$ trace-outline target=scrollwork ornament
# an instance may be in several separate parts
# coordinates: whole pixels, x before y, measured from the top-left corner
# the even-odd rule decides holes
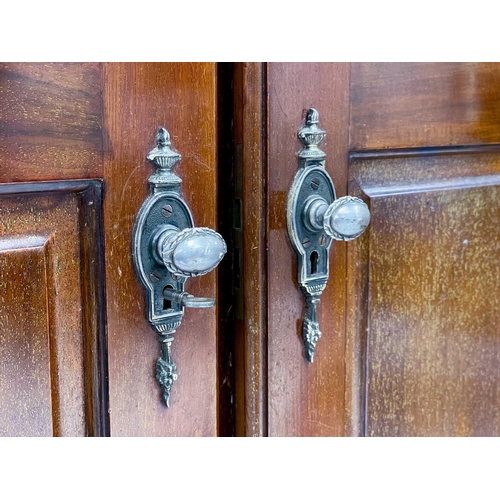
[[[176,366],[171,357],[171,344],[173,341],[173,337],[169,337],[165,338],[160,338],[162,345],[162,356],[156,361],[156,379],[161,387],[162,397],[167,407],[169,407],[170,394],[173,383],[177,380],[178,376]]]
[[[305,350],[306,358],[309,362],[313,362],[316,345],[322,334],[319,328],[319,323],[313,322],[307,318],[305,318],[303,324],[303,338]]]
[[[156,379],[161,387],[162,393],[162,397],[167,407],[170,406],[169,402],[172,384],[177,380],[178,376],[175,363],[170,363],[160,357],[156,363]]]
[[[319,297],[314,295],[306,295],[306,314],[303,322],[302,333],[306,357],[307,360],[312,363],[314,359],[316,345],[322,334],[319,328],[319,323],[317,320],[317,307],[320,301]]]

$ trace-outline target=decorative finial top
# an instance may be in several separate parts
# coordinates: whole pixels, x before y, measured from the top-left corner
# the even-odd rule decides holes
[[[321,159],[326,157],[326,154],[318,147],[327,133],[318,126],[319,120],[319,114],[317,110],[311,107],[306,114],[305,127],[301,128],[298,133],[298,137],[303,145],[303,149],[299,152],[298,156],[301,158],[310,158]]]
[[[171,148],[170,134],[168,132],[164,127],[160,127],[156,135],[156,140],[157,146],[149,152],[145,158],[157,168],[156,173],[149,178],[149,182],[155,186],[162,185],[181,184],[181,179],[171,171],[181,159],[181,155]]]
[[[170,140],[170,136],[168,132],[165,128],[161,127],[160,127],[157,133],[156,138],[158,148],[160,148],[171,144]]]
[[[310,108],[307,112],[306,119],[306,123],[308,126],[319,123],[319,114],[317,110],[313,108]]]

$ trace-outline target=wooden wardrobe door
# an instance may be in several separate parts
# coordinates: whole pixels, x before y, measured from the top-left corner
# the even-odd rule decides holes
[[[0,66],[0,106],[2,119],[0,192],[0,434],[7,436],[65,436],[106,435],[109,431],[108,419],[106,355],[104,313],[104,279],[101,225],[102,221],[102,122],[101,69],[99,64],[9,64]]]
[[[142,436],[215,435],[217,431],[217,309],[188,310],[172,348],[180,376],[172,391],[171,408],[164,407],[153,369],[161,349],[145,317],[145,296],[133,270],[131,258],[131,231],[139,208],[148,193],[147,179],[153,170],[144,157],[153,145],[158,126],[165,126],[171,133],[173,143],[184,157],[177,170],[183,181],[182,192],[192,211],[197,225],[217,228],[217,66],[213,63],[100,64],[96,63],[42,64],[10,63],[0,65],[1,162],[0,175],[0,435],[133,435]],[[216,296],[217,274],[212,274],[188,281],[187,290],[195,295]]]
[[[357,63],[353,64],[271,63],[236,66],[244,81],[240,123],[251,129],[256,107],[264,115],[258,124],[263,132],[260,144],[248,133],[242,136],[242,177],[250,185],[257,169],[266,179],[260,206],[265,208],[266,220],[254,221],[247,211],[256,201],[249,191],[243,193],[243,213],[250,242],[266,250],[261,258],[265,272],[259,283],[267,307],[258,343],[255,334],[255,316],[246,313],[242,322],[243,360],[260,359],[260,379],[246,371],[238,418],[245,422],[245,434],[317,436],[326,435],[500,435],[500,282],[497,263],[499,254],[500,65],[481,63]],[[338,197],[348,193],[363,198],[371,209],[372,221],[364,235],[351,242],[333,242],[330,252],[330,276],[319,307],[319,321],[322,333],[312,365],[304,359],[301,332],[305,304],[296,279],[297,258],[289,242],[286,226],[286,198],[297,168],[298,132],[305,111],[312,106],[319,111],[320,124],[327,134],[321,146],[327,155],[326,168],[334,182]],[[251,85],[250,72],[260,71],[262,85]],[[251,161],[257,145],[264,156],[260,162]],[[252,259],[248,243],[244,243],[244,259]],[[250,410],[259,404],[263,407],[258,415]],[[246,288],[253,279],[243,276]]]
[[[178,378],[172,389],[169,409],[162,401],[160,387],[155,379],[155,363],[161,352],[156,335],[146,320],[144,290],[136,276],[131,257],[132,228],[138,211],[149,192],[148,178],[154,170],[144,157],[153,147],[158,126],[163,126],[170,132],[172,144],[183,156],[175,171],[182,179],[182,193],[191,210],[197,226],[217,228],[217,69],[214,63],[191,63],[118,64],[104,64],[104,92],[106,135],[104,143],[104,176],[107,189],[104,204],[106,258],[111,434],[117,436],[212,436],[217,434],[217,308],[187,309],[172,346],[172,355],[178,369]],[[196,296],[217,297],[217,271],[204,276],[188,279],[186,290]]]
[[[296,63],[244,63],[235,67],[236,111],[235,119],[236,143],[241,142],[243,237],[243,269],[244,311],[236,347],[246,366],[236,365],[237,386],[237,428],[239,433],[250,435],[289,436],[343,434],[345,423],[344,401],[345,283],[346,262],[345,245],[334,245],[330,263],[330,282],[323,295],[319,314],[324,333],[313,365],[304,360],[301,328],[304,305],[303,296],[297,285],[296,257],[288,239],[286,224],[286,202],[288,193],[297,169],[297,153],[300,149],[297,134],[306,110],[313,106],[320,111],[322,127],[328,131],[323,150],[328,154],[326,167],[336,186],[338,195],[344,195],[347,181],[349,107],[349,64]]]
[[[348,286],[351,291],[348,312],[348,353],[352,408],[351,432],[372,436],[491,436],[500,434],[500,278],[497,262],[500,255],[499,203],[500,189],[500,65],[460,63],[446,64],[413,64],[353,64],[351,74],[351,159],[349,171],[349,192],[363,196],[371,206],[372,222],[366,235],[349,247]]]

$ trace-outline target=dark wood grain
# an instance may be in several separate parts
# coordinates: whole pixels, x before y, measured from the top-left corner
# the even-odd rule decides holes
[[[2,435],[45,435],[68,436],[105,435],[106,424],[90,417],[94,411],[104,416],[100,420],[105,420],[107,413],[105,390],[101,387],[105,375],[101,369],[104,352],[96,350],[95,346],[103,343],[103,319],[98,310],[98,304],[90,298],[98,293],[99,284],[97,273],[91,274],[92,264],[89,260],[102,258],[99,250],[99,235],[96,231],[100,197],[96,195],[100,188],[100,183],[91,181],[0,184],[0,250],[0,281],[4,290],[1,294],[1,325],[0,392],[2,412],[0,416],[0,431]],[[96,205],[96,211],[91,215],[82,205],[83,201]],[[94,318],[92,326],[84,318]]]
[[[48,310],[48,280],[52,280],[53,276],[47,276],[47,258],[50,258],[50,243],[43,238],[37,238],[36,242],[23,239],[9,245],[3,241],[0,256],[0,436],[50,436],[57,431],[57,416],[53,414],[50,365],[49,330],[49,318],[52,312]]]
[[[498,435],[500,431],[500,334],[498,328],[500,317],[500,290],[498,221],[500,217],[500,155],[490,152],[465,154],[441,154],[436,156],[355,160],[350,169],[350,193],[363,195],[371,205],[372,221],[368,233],[352,244],[349,259],[349,286],[352,291],[352,300],[348,309],[349,327],[348,367],[353,377],[351,433],[371,435]]]
[[[344,431],[344,352],[345,318],[345,243],[332,243],[330,259],[330,278],[319,307],[319,319],[323,335],[317,346],[314,364],[305,361],[301,336],[301,324],[305,308],[305,300],[297,284],[297,260],[288,238],[286,227],[286,198],[297,169],[296,153],[300,148],[297,137],[297,131],[307,109],[313,107],[319,111],[321,124],[327,135],[322,147],[327,154],[326,168],[334,181],[338,196],[344,195],[347,177],[349,105],[349,65],[304,63],[284,64],[272,63],[268,65],[269,121],[268,157],[269,161],[267,242],[268,246],[267,261],[269,294],[268,337],[269,436],[309,436],[342,435]]]
[[[260,63],[237,63],[235,67],[235,143],[240,146],[241,176],[242,225],[241,225],[243,262],[241,290],[243,297],[243,314],[242,323],[237,329],[238,353],[236,371],[240,389],[237,396],[237,428],[239,434],[249,436],[267,436],[267,268],[266,243],[267,199],[266,187],[267,167],[267,135],[266,131],[267,97],[266,93],[267,81],[266,66]]]
[[[148,194],[148,178],[153,170],[144,157],[154,144],[154,137],[159,126],[165,126],[170,132],[173,145],[184,157],[176,170],[183,181],[182,192],[193,213],[196,226],[216,227],[217,174],[216,161],[217,146],[216,65],[211,63],[116,64],[104,64],[105,140],[105,192],[104,211],[106,259],[110,410],[111,434],[115,436],[173,436],[193,435],[214,436],[217,431],[217,364],[216,309],[188,309],[176,334],[172,352],[179,376],[172,390],[171,407],[167,409],[161,400],[159,386],[155,379],[155,364],[160,352],[159,344],[145,317],[145,295],[133,269],[131,258],[131,233],[138,210]],[[217,296],[217,272],[188,280],[186,290],[196,296]]]
[[[101,182],[82,180],[57,182],[62,179],[82,179],[103,176],[102,142],[102,69],[100,63],[1,63],[0,71],[0,192],[3,197],[16,195],[31,213],[7,217],[4,238],[17,232],[24,238],[26,234],[53,235],[45,247],[52,249],[47,262],[48,270],[54,265],[54,276],[47,276],[46,287],[54,287],[57,295],[47,292],[48,311],[54,311],[48,325],[51,341],[51,382],[45,389],[51,391],[53,418],[52,432],[56,435],[105,435],[109,432],[107,404],[104,302],[104,276],[102,267],[101,228]],[[27,425],[25,432],[29,435],[32,431]],[[64,263],[64,274],[60,268],[60,262]],[[9,210],[9,201],[2,210]],[[25,397],[24,406],[31,404]],[[37,314],[49,314],[38,310]]]
[[[81,284],[83,307],[84,355],[84,365],[85,401],[87,428],[90,435],[95,436],[109,436],[109,410],[108,363],[106,321],[104,247],[102,205],[102,181],[93,180],[86,183],[85,188],[77,191],[79,199],[80,247],[82,284]]]
[[[500,372],[498,234],[500,183],[500,63],[359,63],[349,64],[285,63],[236,63],[223,70],[212,63],[59,63],[0,64],[0,428],[0,435],[124,435],[159,436],[195,435],[310,436],[333,435],[500,435]],[[144,315],[144,293],[133,271],[130,246],[131,230],[139,208],[148,193],[147,179],[152,170],[145,160],[158,126],[166,126],[183,158],[177,170],[183,181],[182,190],[198,226],[218,227],[230,244],[218,281],[216,272],[187,282],[189,293],[220,298],[219,308],[187,311],[172,348],[180,376],[173,388],[170,410],[163,406],[153,371],[160,347]],[[297,166],[297,132],[305,109],[317,107],[326,136],[327,167],[340,197],[348,192],[366,199],[372,211],[372,223],[366,234],[351,243],[332,243],[329,278],[319,309],[322,334],[312,366],[304,360],[301,333],[304,299],[296,284],[296,259],[286,232],[285,203]],[[104,178],[104,220],[101,211],[101,184],[88,178]],[[240,212],[242,225],[237,232],[230,224]],[[109,405],[108,409],[107,342],[109,346]],[[104,229],[106,253],[99,235]]]
[[[0,68],[0,182],[10,182],[98,177],[102,177],[102,115],[101,72],[99,63],[1,63]]]
[[[160,348],[144,317],[144,295],[132,269],[130,258],[130,232],[139,207],[147,194],[147,178],[152,171],[143,158],[152,145],[157,127],[164,124],[170,130],[174,144],[184,156],[179,171],[184,181],[183,191],[199,226],[216,227],[217,173],[217,76],[215,64],[118,64],[76,63],[18,64],[10,63],[1,65],[0,115],[1,121],[0,182],[37,181],[104,177],[105,219],[101,220],[99,186],[93,183],[77,189],[75,184],[50,187],[72,203],[74,211],[66,217],[50,214],[49,220],[59,222],[52,230],[67,237],[66,247],[54,249],[55,261],[70,248],[79,255],[64,260],[65,266],[76,266],[68,280],[71,297],[64,295],[54,304],[55,330],[55,347],[49,352],[65,361],[52,377],[51,397],[57,399],[52,433],[64,435],[105,434],[110,433],[108,421],[111,415],[111,432],[115,435],[214,435],[216,431],[217,405],[217,310],[188,311],[176,339],[174,354],[180,376],[172,395],[172,408],[169,412],[161,405],[153,368]],[[187,290],[197,295],[216,296],[216,273],[188,282]],[[107,405],[107,370],[104,319],[106,310],[109,315],[111,362],[111,414]],[[103,222],[107,233],[106,271],[109,283],[106,303],[102,242],[98,238]],[[40,189],[34,184],[2,185],[5,194],[19,190],[28,196]],[[10,221],[9,229],[22,232],[30,225],[26,221]],[[48,208],[34,205],[32,217],[42,218]],[[61,306],[70,318],[63,323]],[[68,323],[76,340],[69,341]],[[65,229],[68,223],[75,224],[73,233]],[[104,173],[103,146],[104,142],[106,167]],[[73,397],[73,406],[69,405],[67,397]],[[74,407],[72,420],[67,413]]]
[[[500,63],[353,63],[351,81],[351,139],[350,146],[352,150],[483,144],[500,142]]]

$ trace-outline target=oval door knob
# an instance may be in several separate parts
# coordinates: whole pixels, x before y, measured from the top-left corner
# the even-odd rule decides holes
[[[192,277],[204,275],[216,268],[224,256],[227,250],[226,243],[220,234],[213,230],[208,228],[187,228],[181,231],[173,227],[165,230],[158,239],[157,250],[164,264],[168,270],[177,276],[188,277]]]
[[[370,221],[370,212],[368,206],[360,199],[356,197],[344,196],[334,201],[326,210],[323,216],[323,226],[327,234],[336,240],[347,241],[353,240],[362,234],[368,226]]]
[[[349,241],[356,238],[362,234],[370,223],[370,212],[367,205],[360,199],[356,197],[345,196],[335,200],[329,205],[322,197],[313,195],[306,200],[304,211],[305,216],[304,221],[306,226],[310,231],[317,232],[324,230],[331,238],[342,241]]]

